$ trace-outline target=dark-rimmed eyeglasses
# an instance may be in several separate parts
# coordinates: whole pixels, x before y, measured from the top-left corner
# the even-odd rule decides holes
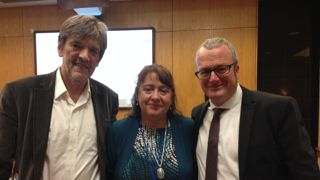
[[[236,62],[233,63],[228,65],[220,65],[214,68],[210,69],[209,68],[198,70],[200,71],[195,72],[195,74],[199,80],[202,80],[209,79],[211,75],[212,71],[219,77],[220,77],[229,73],[232,66],[236,64]]]

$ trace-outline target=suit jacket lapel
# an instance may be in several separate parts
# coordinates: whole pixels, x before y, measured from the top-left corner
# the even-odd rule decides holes
[[[194,128],[195,142],[194,147],[196,148],[198,138],[199,130],[201,126],[203,123],[204,117],[207,111],[209,105],[209,101],[207,101],[201,105],[200,105],[199,109],[200,108],[194,116],[195,117],[191,117],[195,120]]]
[[[255,106],[255,103],[252,98],[252,95],[249,90],[246,89],[242,87],[243,93],[242,101],[240,118],[239,147],[238,155],[239,157],[239,167],[240,179],[244,179],[244,175],[246,170],[246,166],[245,168],[246,163],[248,148],[249,143],[250,139],[251,129],[252,125]]]
[[[33,117],[27,117],[34,119],[32,127],[33,127],[33,151],[35,168],[34,170],[35,176],[39,176],[42,172],[44,158],[47,147],[49,130],[53,103],[54,94],[55,76],[55,72],[45,76],[41,82],[39,88],[35,88],[31,94],[31,103],[32,101],[31,109],[29,109],[30,113]]]
[[[113,118],[111,116],[106,118],[106,115],[110,115],[113,113],[107,111],[111,111],[111,107],[107,107],[106,100],[107,102],[107,95],[104,90],[103,92],[91,78],[90,80],[91,96],[93,105],[95,118],[96,122],[97,136],[97,142],[99,161],[99,165],[101,177],[101,179],[105,179],[105,170],[106,168],[105,161],[106,155],[105,157],[106,148],[105,143],[106,145],[105,139],[107,128],[111,123],[111,121],[107,121]]]
[[[105,117],[105,114],[109,114],[104,111],[105,110],[109,109],[108,108],[104,106],[106,106],[104,99],[106,99],[106,97],[101,93],[100,92],[97,86],[91,81],[90,80],[90,85],[91,91],[92,101],[94,109],[94,113],[95,117],[97,130],[98,146],[101,145],[104,147],[103,144],[105,143],[104,138],[106,131],[105,131],[107,127],[107,121],[103,121],[106,119],[110,117]]]
[[[199,130],[203,122],[203,119],[207,111],[209,105],[209,101],[207,101],[202,104],[201,104],[193,109],[192,112],[192,118],[194,121],[194,133],[193,152],[193,167],[194,165],[193,172],[193,179],[197,179],[198,177],[198,173],[196,153],[196,149],[198,138]]]

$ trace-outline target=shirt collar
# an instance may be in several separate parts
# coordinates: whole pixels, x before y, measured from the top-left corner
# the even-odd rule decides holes
[[[59,67],[56,73],[56,75],[55,90],[54,99],[57,99],[63,95],[69,95],[67,91],[66,87],[62,79],[60,68]],[[86,99],[90,97],[91,91],[89,80],[88,79],[88,84],[85,89],[84,92],[86,91],[87,93],[84,94]]]

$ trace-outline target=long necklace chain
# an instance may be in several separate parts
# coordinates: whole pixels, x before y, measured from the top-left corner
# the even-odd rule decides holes
[[[166,139],[167,135],[167,128],[165,128],[164,138],[163,139],[162,150],[160,161],[159,163],[159,158],[157,157],[159,157],[157,152],[156,143],[152,143],[152,141],[151,143],[152,139],[155,141],[157,141],[154,139],[156,139],[154,135],[154,138],[152,138],[149,139],[149,144],[150,150],[149,150],[153,156],[159,168],[161,168],[162,167],[165,151],[166,144],[167,138]],[[151,150],[152,144],[154,144],[155,148],[155,150],[153,150],[155,151]]]
[[[166,144],[167,140],[167,130],[169,126],[169,122],[168,120],[168,125],[165,129],[165,130],[162,147],[162,151],[160,161],[157,157],[158,153],[156,145],[156,136],[155,138],[156,133],[155,129],[152,129],[148,127],[144,126],[141,127],[142,131],[143,142],[144,142],[147,151],[152,154],[158,167],[156,171],[157,176],[159,179],[163,179],[165,175],[164,169],[162,167],[165,151]],[[147,140],[145,140],[145,137],[147,137]],[[153,139],[153,143],[152,141]]]

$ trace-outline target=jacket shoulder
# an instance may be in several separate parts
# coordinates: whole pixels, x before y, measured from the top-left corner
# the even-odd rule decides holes
[[[90,77],[90,81],[91,89],[92,87],[95,91],[104,93],[105,94],[109,94],[109,95],[114,97],[118,97],[118,94],[110,88],[102,83],[91,78]]]
[[[115,121],[111,126],[112,127],[110,128],[118,133],[126,133],[128,130],[129,129],[134,126],[139,126],[139,124],[138,120],[133,118],[127,117],[126,118]]]
[[[243,99],[246,101],[250,100],[256,103],[273,104],[285,103],[285,104],[289,102],[294,103],[296,104],[296,100],[292,97],[290,96],[286,96],[272,93],[261,91],[253,91],[245,88],[241,88],[243,89]]]
[[[192,109],[191,116],[192,118],[197,117],[202,113],[203,109],[207,107],[209,104],[209,102],[208,101],[204,101],[206,102],[197,105]]]
[[[177,119],[175,120],[179,123],[185,124],[183,125],[188,126],[192,127],[194,122],[193,121],[191,118],[181,115],[176,115],[174,119]]]

